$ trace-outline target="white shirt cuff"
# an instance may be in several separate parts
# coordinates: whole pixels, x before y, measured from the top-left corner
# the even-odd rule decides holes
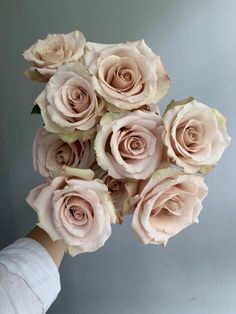
[[[0,263],[4,265],[8,271],[23,279],[33,291],[42,304],[45,313],[56,298],[61,289],[60,276],[56,265],[51,257],[44,247],[34,240],[29,238],[20,238],[0,252]]]

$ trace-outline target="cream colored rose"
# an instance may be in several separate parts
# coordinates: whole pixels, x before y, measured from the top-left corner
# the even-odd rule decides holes
[[[108,175],[114,178],[119,179],[131,178],[132,179],[145,179],[153,173],[159,166],[162,160],[162,152],[163,148],[162,137],[163,127],[160,116],[153,112],[147,112],[138,110],[133,112],[127,112],[120,114],[108,113],[101,118],[99,131],[96,136],[94,146],[98,165],[105,170],[108,171]]]
[[[91,77],[84,67],[80,63],[72,62],[60,67],[52,78],[50,79],[42,93],[35,99],[35,104],[38,104],[41,110],[41,114],[45,124],[45,129],[50,132],[62,134],[66,134],[69,136],[63,140],[67,141],[75,141],[76,138],[79,138],[79,131],[86,131],[90,129],[95,125],[96,119],[100,111],[96,94],[91,83]]]
[[[221,157],[226,147],[230,144],[231,140],[227,132],[226,118],[218,111],[198,102],[191,97],[187,99],[179,102],[172,101],[168,107],[163,117],[163,121],[165,128],[163,135],[163,140],[167,150],[167,154],[170,160],[170,161],[183,168],[186,173],[194,173],[198,172],[207,173],[213,168]]]
[[[155,172],[149,181],[142,182],[140,192],[137,196],[139,200],[133,212],[132,224],[132,228],[142,243],[146,244],[150,243],[155,244],[161,244],[166,245],[169,239],[191,224],[198,222],[198,217],[202,209],[202,201],[207,194],[208,190],[207,186],[203,183],[203,177],[195,175],[188,175],[179,170],[172,168],[166,168]]]
[[[63,168],[63,166],[66,166],[74,168],[87,169],[91,168],[91,167],[95,161],[94,140],[83,141],[79,140],[71,143],[64,142],[57,134],[48,132],[44,128],[40,128],[37,132],[34,139],[33,146],[33,160],[34,170],[38,171],[42,176],[47,177],[52,177],[58,174]]]
[[[82,56],[84,52],[84,48],[86,41],[84,35],[80,31],[76,30],[72,32],[67,34],[48,34],[45,39],[40,39],[34,44],[29,48],[23,52],[23,55],[26,60],[32,63],[29,69],[25,72],[26,76],[33,80],[38,81],[48,81],[52,75],[56,72],[56,70],[61,64],[72,61],[78,61]]]
[[[105,98],[107,102],[123,110],[129,110],[138,108],[144,105],[148,105],[160,101],[167,93],[169,86],[169,78],[163,66],[159,56],[155,54],[145,43],[144,40],[133,42],[129,42],[125,44],[105,45],[93,43],[87,43],[83,59],[93,77],[92,78],[93,84],[98,93]]]
[[[70,178],[62,176],[54,178],[52,181],[49,180],[45,183],[33,189],[26,198],[27,203],[37,212],[39,223],[37,224],[49,234],[53,241],[58,240],[63,241],[69,254],[73,256],[85,252],[92,252],[102,247],[111,234],[111,223],[116,223],[116,217],[114,207],[110,197],[106,186],[97,180],[87,181],[75,178]]]

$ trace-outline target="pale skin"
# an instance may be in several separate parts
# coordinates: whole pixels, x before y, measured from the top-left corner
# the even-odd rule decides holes
[[[54,261],[57,267],[59,268],[65,252],[64,246],[63,246],[62,242],[58,241],[52,241],[48,234],[42,229],[41,228],[37,226],[25,237],[27,237],[37,241],[38,242],[45,248],[50,255]]]

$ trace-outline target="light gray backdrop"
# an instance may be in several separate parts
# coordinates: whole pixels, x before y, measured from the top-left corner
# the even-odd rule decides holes
[[[119,0],[115,1],[103,0],[35,1],[1,0],[0,9],[0,57],[1,147],[0,157],[1,177],[0,248],[28,232],[36,221],[36,216],[24,200],[29,190],[43,181],[41,177],[33,172],[31,157],[31,145],[36,130],[42,123],[40,117],[30,116],[32,102],[44,86],[29,81],[22,75],[27,66],[20,54],[39,38],[44,38],[47,33],[66,33],[78,28],[83,31],[88,40],[107,43],[145,38],[146,42],[160,54],[171,79],[170,93],[161,104],[163,108],[172,98],[179,99],[192,95],[200,101],[219,109],[228,117],[229,131],[233,139],[236,135],[236,2],[232,0],[200,0],[196,1],[182,0]],[[233,140],[216,169],[206,179],[210,193],[204,204],[204,209],[200,217],[200,224],[192,226],[171,240],[165,250],[160,246],[143,246],[138,243],[129,227],[130,220],[121,226],[114,226],[112,236],[105,246],[96,253],[80,255],[75,258],[65,257],[61,269],[62,290],[57,300],[48,312],[52,314],[179,314],[236,314],[236,221],[235,144]]]

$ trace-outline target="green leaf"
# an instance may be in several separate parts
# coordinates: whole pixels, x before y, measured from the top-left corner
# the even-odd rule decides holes
[[[190,97],[177,101],[176,102],[173,98],[172,100],[168,105],[164,113],[164,114],[169,110],[175,107],[176,106],[181,105],[185,105],[190,102],[194,100],[195,99],[191,96],[188,96]]]
[[[31,114],[41,114],[41,110],[39,106],[37,105],[38,104],[34,105],[33,110],[32,108]]]

